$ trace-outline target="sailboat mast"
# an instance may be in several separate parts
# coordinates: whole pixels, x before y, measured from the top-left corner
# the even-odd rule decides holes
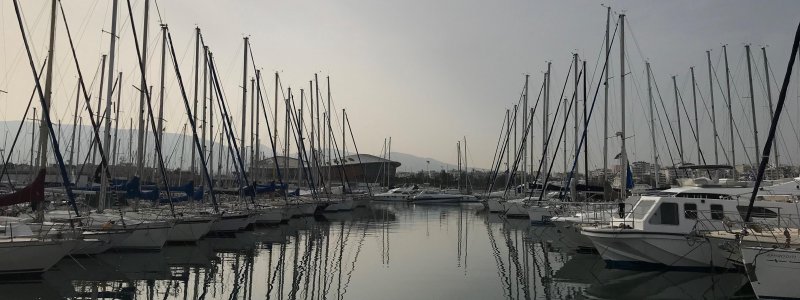
[[[291,87],[287,87],[287,92],[288,96],[285,99],[285,129],[284,134],[285,132],[284,141],[284,168],[288,173],[289,167],[289,156],[290,158],[289,149],[289,133],[290,107]],[[300,168],[298,163],[298,167],[296,169],[296,176],[300,177],[299,176],[299,172]],[[287,173],[287,178],[289,177]]]
[[[774,111],[772,98],[771,93],[771,85],[769,67],[768,60],[766,52],[765,47],[761,48],[763,56],[765,73],[767,97],[770,111],[770,120],[774,119]],[[777,139],[773,139],[773,146],[775,158],[775,165],[777,169],[780,166],[779,161],[779,150],[777,146]]]
[[[209,174],[212,179],[210,189],[212,189],[214,185],[213,179],[215,174],[214,161],[215,132],[214,131],[214,86],[215,84],[211,77],[214,76],[209,73],[208,80],[209,91],[208,98],[209,107],[208,120],[208,136],[210,139],[209,143],[208,152],[210,170]],[[210,61],[213,61],[213,54],[206,45],[205,49],[206,53],[206,58],[204,59],[206,62],[206,68],[208,68]]]
[[[279,77],[279,73],[275,71],[275,76],[274,99],[274,105],[273,112],[274,110],[273,127],[273,137],[277,145],[278,137],[278,126],[277,122],[278,116],[278,105]],[[277,173],[278,163],[276,159],[276,165],[273,169],[272,180],[276,181],[277,177]],[[288,169],[287,171],[287,179],[288,177]]]
[[[78,85],[76,89],[76,94],[74,114],[73,121],[73,128],[71,134],[71,148],[69,160],[69,165],[73,168],[75,168],[74,160],[76,143],[75,138],[75,134],[77,129],[78,113],[79,106],[80,100],[80,79]],[[5,138],[4,141],[5,144]],[[77,179],[76,180],[77,183]]]
[[[315,92],[314,94],[316,105],[316,131],[317,133],[316,138],[317,156],[323,156],[321,140],[322,142],[322,135],[320,117],[320,103],[319,99],[320,97],[320,93],[318,81],[318,74],[315,72],[314,77]],[[324,160],[322,157],[318,157],[317,163],[318,167],[324,165]],[[322,173],[318,172],[319,179],[317,180],[322,181]]]
[[[709,89],[711,106],[712,122],[713,136],[714,152],[715,164],[719,165],[718,144],[718,134],[716,122],[716,117],[714,95],[714,90],[712,72],[712,66],[711,62],[710,51],[706,51],[707,55],[708,68],[709,82]]]
[[[542,136],[543,139],[542,146],[544,148],[543,155],[541,164],[542,166],[541,170],[549,170],[548,166],[549,164],[549,154],[548,139],[549,117],[550,95],[550,80],[551,62],[547,62],[547,70],[544,76],[545,83],[544,90],[543,117]],[[547,182],[542,182],[543,189]],[[536,174],[537,177],[541,177],[540,174]]]
[[[620,27],[620,88],[621,118],[621,146],[620,163],[622,171],[620,190],[620,199],[623,203],[627,195],[627,183],[628,173],[626,147],[626,118],[625,107],[626,109],[625,100],[625,55],[625,14],[620,14],[620,21],[619,19]]]
[[[676,107],[676,113],[677,125],[679,137],[679,156],[681,165],[684,165],[685,163],[684,159],[683,134],[681,123],[680,102],[677,85],[676,76],[672,76],[672,79],[674,88],[674,92]]]
[[[195,31],[195,45],[194,76],[193,111],[192,111],[194,120],[193,124],[197,125],[198,121],[197,117],[198,113],[198,103],[199,81],[199,66],[200,44],[200,28],[196,26]],[[191,156],[190,167],[191,177],[193,180],[195,173],[196,169],[196,165],[197,155],[195,147],[191,147]]]
[[[112,166],[116,166],[117,162],[118,148],[118,135],[120,112],[122,88],[122,72],[118,72],[118,82],[119,82],[117,94],[117,101],[115,105],[114,129],[113,142],[112,162]]]
[[[255,165],[256,155],[254,141],[255,143],[255,116],[256,104],[256,100],[255,79],[251,78],[251,92],[250,96],[251,100],[250,113],[250,166],[249,168],[251,173]]]
[[[602,181],[604,195],[603,199],[607,201],[611,198],[609,188],[607,188],[608,178],[608,126],[609,86],[608,82],[609,76],[609,68],[605,68],[604,75],[604,115],[603,119],[604,123],[603,128],[603,158]],[[610,28],[611,8],[607,6],[607,15],[605,37],[605,56],[610,59],[610,34],[609,30]]]
[[[469,176],[468,160],[467,143],[466,137],[464,135],[463,142],[464,148],[463,153],[464,159],[465,181],[465,185],[466,191],[468,194],[472,192],[471,191],[469,184],[470,183]],[[390,157],[390,162],[388,163],[391,163],[391,154]],[[533,116],[531,113],[531,118],[533,118]]]
[[[575,166],[574,170],[580,170],[579,147],[578,131],[579,129],[579,109],[574,109],[573,119],[574,141],[573,145],[574,149],[574,158]],[[573,56],[574,74],[574,94],[575,102],[577,103],[578,92],[579,88],[580,76],[578,70],[579,69],[578,54],[574,52]],[[572,201],[577,201],[577,174],[571,174],[572,180],[569,182]]]
[[[157,132],[158,140],[160,140],[163,146],[163,123],[164,119],[163,117],[163,113],[165,90],[165,70],[166,48],[166,38],[167,24],[161,24],[162,38],[161,58],[160,79],[159,101],[158,116],[156,128]],[[163,154],[155,152],[153,160],[154,168],[157,168],[158,156]]]
[[[755,150],[755,156],[753,157],[759,158],[761,153],[760,148],[757,125],[756,108],[754,98],[754,92],[752,76],[751,61],[750,45],[745,45],[747,63],[748,75],[749,91],[751,106],[751,110],[753,122],[753,127]]]
[[[104,91],[105,75],[106,75],[105,71],[106,69],[107,55],[103,54],[101,60],[101,73],[99,89],[98,94],[98,100],[96,114],[97,112],[97,124],[92,124],[94,132],[99,132],[99,127],[102,121],[101,109],[102,105],[102,95]],[[99,135],[95,135],[95,137],[90,145],[90,150],[89,150],[92,154],[92,164],[95,165],[96,163],[96,153],[97,143],[99,143]]]
[[[697,104],[696,90],[696,82],[694,70],[694,67],[690,67],[691,78],[692,82],[692,89],[694,112],[695,124],[695,136],[697,151],[697,159],[698,165],[703,165],[702,159],[702,155],[700,143],[700,129],[699,124]]]
[[[331,113],[331,92],[330,77],[326,75],[327,87],[327,106],[326,110],[327,114],[327,141],[326,143],[328,155],[328,173],[327,175],[328,191],[330,191],[331,177],[332,161],[331,150],[332,140]]]
[[[583,83],[583,97],[584,101],[583,106],[583,130],[588,132],[588,122],[587,107],[588,103],[587,86],[587,79],[586,72],[587,74],[586,62],[584,59],[582,68],[584,73],[582,79]],[[588,153],[587,149],[588,145],[588,139],[589,137],[587,133],[586,135],[583,135],[583,140],[582,145],[587,145],[583,147],[584,155],[584,173],[585,183],[588,187],[589,183],[589,176]]]
[[[647,83],[649,104],[650,126],[650,131],[652,146],[653,155],[654,171],[653,178],[654,176],[654,183],[653,187],[657,189],[659,185],[660,168],[658,161],[658,150],[656,142],[655,118],[654,111],[653,97],[652,90],[652,73],[649,61],[646,63],[647,79]]]
[[[506,159],[506,186],[508,186],[508,182],[510,178],[510,155],[508,134],[510,134],[511,128],[511,117],[510,110],[506,108],[506,120],[507,124],[506,143],[506,149],[505,153]]]
[[[112,24],[110,36],[110,43],[109,54],[107,90],[105,112],[105,133],[103,145],[106,145],[104,149],[108,149],[108,145],[110,144],[111,132],[111,124],[110,120],[111,114],[111,99],[113,95],[113,84],[114,82],[113,73],[115,65],[115,57],[117,33],[116,34],[117,24],[117,10],[118,0],[114,0],[112,7]],[[106,204],[107,190],[110,178],[108,178],[108,162],[100,164],[103,165],[103,172],[101,172],[101,185],[99,201],[100,210],[104,209]]]
[[[49,43],[47,65],[47,73],[45,77],[45,103],[48,107],[43,107],[42,115],[47,114],[51,106],[52,98],[53,71],[55,46],[56,22],[56,6],[57,0],[52,0],[51,5],[50,33],[49,38]],[[45,122],[41,122],[39,128],[39,141],[38,168],[41,169],[46,168],[47,164],[47,154],[49,131]],[[31,175],[32,179],[38,173],[32,169]],[[37,209],[40,213],[44,213],[41,209]]]
[[[317,167],[318,165],[316,152],[315,147],[316,146],[315,139],[315,132],[314,107],[315,109],[314,98],[315,92],[314,88],[313,81],[309,80],[309,97],[310,111],[309,118],[310,120],[309,147],[311,153],[310,160],[310,169],[311,171],[309,175],[311,181],[313,186],[317,187],[316,177],[318,169]]]
[[[201,124],[202,128],[201,135],[201,151],[200,155],[203,159],[208,151],[206,142],[207,136],[207,128],[208,124],[207,120],[208,104],[207,98],[208,94],[208,50],[207,46],[203,46],[203,74],[202,107],[202,120]],[[205,181],[201,180],[200,183],[201,190],[204,189]],[[198,39],[199,41],[200,35],[200,30],[201,29],[197,28]],[[213,164],[209,163],[209,167],[213,170]],[[211,159],[209,156],[209,162]]]
[[[248,55],[249,37],[244,37],[243,67],[242,88],[242,108],[241,131],[240,150],[239,156],[243,159],[245,159],[246,134],[247,114],[246,115],[247,107],[247,95],[248,63]]]
[[[253,163],[254,167],[261,159],[260,144],[260,118],[258,117],[261,112],[261,106],[257,104],[261,102],[261,98],[262,98],[260,82],[261,82],[261,73],[260,69],[255,71],[256,79],[256,88],[253,90],[253,94],[256,95],[256,102],[253,103],[253,108],[255,111],[255,116],[252,118],[255,122],[255,156],[255,160]],[[259,176],[257,173],[256,176]],[[255,178],[261,178],[257,177]]]
[[[140,176],[144,176],[144,149],[146,125],[144,121],[144,114],[145,92],[147,90],[145,74],[143,72],[141,79],[140,88],[138,124],[137,155],[136,165],[137,167],[137,174]],[[144,20],[143,24],[142,51],[142,64],[147,65],[148,49],[149,16],[149,10],[150,0],[144,0]]]
[[[517,144],[518,122],[517,115],[518,109],[518,105],[514,105],[514,116],[512,125],[513,127],[513,142],[512,146],[514,153],[513,160],[516,165],[518,154],[517,148],[518,142]],[[516,175],[514,178],[514,184],[516,184]],[[514,168],[510,166],[511,167],[509,167],[512,171]]]
[[[525,82],[523,104],[523,128],[527,128],[528,120],[528,108],[529,86],[529,76],[527,73],[525,76]],[[522,156],[523,156],[522,163],[522,181],[524,185],[527,181],[527,159],[528,155],[527,144],[527,139],[523,137]],[[459,172],[459,180],[461,177],[461,172]]]
[[[33,111],[33,117],[31,127],[31,136],[30,159],[31,173],[32,171],[31,177],[35,173],[33,168],[37,167],[37,163],[36,165],[34,159],[34,154],[37,152],[35,146],[36,134],[37,116],[36,112],[36,108],[34,106]]]
[[[78,140],[76,154],[79,159],[80,159],[81,155],[81,145],[83,144],[82,139],[82,117],[78,117],[78,131],[77,142]],[[80,179],[80,174],[76,173],[75,176],[74,181],[77,185]],[[74,165],[73,165],[75,169],[79,169],[75,163]],[[35,114],[35,107],[34,109],[34,116]],[[33,150],[31,150],[31,153],[33,153]]]
[[[734,134],[734,126],[732,108],[732,103],[730,87],[730,71],[728,61],[727,49],[726,45],[722,45],[723,50],[725,65],[726,84],[727,104],[729,123],[731,150],[730,162],[732,167],[732,172],[733,178],[735,181],[738,177],[736,169],[735,143]]]

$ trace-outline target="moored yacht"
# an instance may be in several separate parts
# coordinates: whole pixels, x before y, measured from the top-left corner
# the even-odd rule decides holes
[[[37,274],[46,271],[71,252],[78,243],[78,240],[71,238],[57,238],[47,235],[36,235],[27,224],[16,222],[6,222],[0,228],[0,276],[16,275],[23,274]]]
[[[409,201],[411,196],[412,196],[414,191],[416,190],[416,186],[412,188],[397,188],[391,189],[386,192],[376,194],[372,196],[373,200],[378,201],[389,201],[404,202]]]
[[[623,217],[615,216],[610,221],[610,225],[584,226],[581,233],[591,240],[603,258],[609,265],[619,267],[650,267],[697,268],[705,270],[712,268],[729,268],[733,267],[722,249],[709,245],[704,233],[725,228],[725,222],[742,221],[752,189],[748,188],[702,187],[681,187],[662,191],[654,195],[646,195],[638,197],[632,209],[626,212]],[[754,203],[757,213],[753,217],[754,221],[774,225],[779,225],[790,220],[797,220],[796,208],[797,196],[792,193],[784,194],[787,183],[794,187],[795,183],[791,182],[763,188],[759,193],[759,199]]]

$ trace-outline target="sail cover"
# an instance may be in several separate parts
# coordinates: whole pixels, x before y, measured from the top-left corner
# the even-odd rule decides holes
[[[45,169],[41,169],[33,182],[22,189],[10,194],[0,195],[0,207],[30,202],[31,204],[42,202],[44,199],[44,185],[46,172]]]

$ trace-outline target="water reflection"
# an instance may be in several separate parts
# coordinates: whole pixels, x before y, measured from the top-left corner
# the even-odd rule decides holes
[[[505,218],[484,212],[480,205],[446,205],[374,204],[370,207],[291,220],[284,224],[238,233],[234,236],[206,238],[194,245],[169,245],[159,252],[106,253],[93,257],[64,259],[37,280],[0,282],[0,296],[11,299],[291,299],[635,299],[653,298],[658,299],[745,298],[749,297],[745,276],[733,273],[719,274],[681,272],[639,272],[607,269],[597,254],[575,252],[574,247],[555,226],[531,226],[527,220]]]

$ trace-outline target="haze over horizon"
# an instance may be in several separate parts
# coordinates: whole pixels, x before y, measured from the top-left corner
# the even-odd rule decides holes
[[[566,95],[572,95],[571,80],[565,77],[574,52],[587,61],[590,102],[601,77],[606,11],[598,2],[509,0],[501,3],[458,0],[385,2],[351,0],[284,2],[198,0],[194,1],[155,1],[151,8],[148,69],[148,83],[158,90],[160,54],[159,18],[169,25],[190,102],[193,94],[194,29],[198,25],[217,62],[228,106],[235,117],[241,115],[242,37],[249,36],[256,65],[263,70],[266,100],[273,107],[274,72],[280,72],[282,88],[292,87],[296,102],[318,72],[323,100],[328,90],[325,78],[330,75],[336,122],[340,121],[341,108],[346,108],[361,153],[380,154],[384,138],[392,136],[392,150],[455,163],[457,141],[467,137],[470,167],[489,168],[505,112],[519,100],[526,74],[530,74],[530,106],[535,104],[547,61],[552,61],[551,114],[566,79]],[[770,111],[766,99],[761,47],[766,47],[771,68],[772,95],[775,102],[788,58],[800,3],[793,1],[752,2],[748,1],[603,1],[613,9],[612,32],[619,12],[626,12],[627,124],[630,160],[652,161],[644,60],[650,60],[658,90],[673,126],[677,126],[671,76],[675,75],[689,118],[682,116],[686,162],[698,162],[689,120],[694,120],[689,66],[694,66],[697,83],[701,143],[706,161],[713,162],[706,50],[711,50],[711,61],[722,85],[714,87],[721,150],[719,159],[724,164],[730,143],[724,100],[724,66],[721,45],[727,44],[732,75],[737,163],[755,159],[743,44],[751,43],[760,141],[765,142]],[[3,40],[0,82],[0,121],[19,121],[34,85],[11,1],[0,4]],[[91,86],[92,103],[97,103],[101,55],[108,53],[112,1],[63,2],[84,75]],[[131,128],[130,120],[137,117],[140,78],[125,0],[119,2],[117,70],[123,73],[119,128]],[[77,77],[60,15],[57,24],[53,117],[64,125],[72,123]],[[43,63],[48,47],[49,0],[20,1],[37,66]],[[167,60],[165,116],[167,132],[180,133],[187,119],[169,56]],[[619,130],[619,48],[615,40],[610,61],[609,165],[620,148],[613,134]],[[601,166],[603,95],[601,88],[589,129],[589,160],[592,170]],[[783,163],[799,164],[800,142],[791,116],[782,120],[779,144]],[[657,129],[658,152],[664,165],[678,153],[664,118],[664,131]],[[540,107],[535,116],[533,152],[538,160],[542,142]],[[786,111],[800,116],[797,80],[788,95]],[[143,0],[131,0],[138,33],[142,34]],[[572,124],[568,124],[565,138],[568,149],[573,149]],[[561,171],[561,156],[556,158],[555,171]],[[281,112],[276,123],[284,124]],[[267,132],[262,119],[261,133]],[[17,128],[7,128],[11,136]]]

